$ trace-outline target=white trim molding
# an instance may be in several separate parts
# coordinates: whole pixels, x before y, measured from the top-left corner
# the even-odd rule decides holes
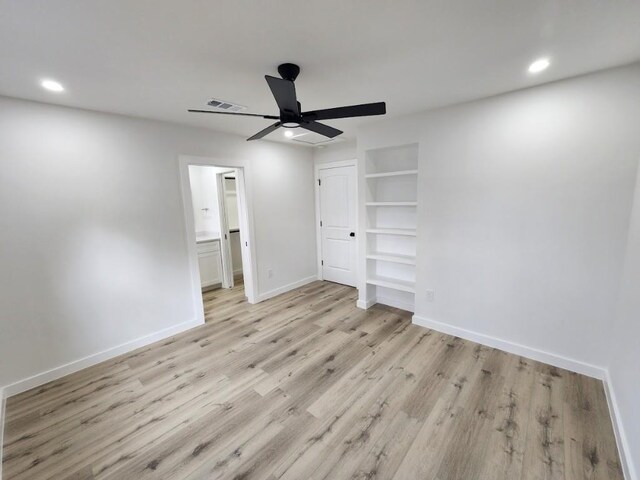
[[[363,309],[367,309],[374,305],[377,301],[376,298],[372,298],[367,300],[366,301],[358,299],[356,305],[358,308]]]
[[[471,341],[537,361],[602,380],[606,379],[606,369],[602,367],[544,351],[488,335],[454,326],[417,315],[413,315],[412,322],[417,325]]]
[[[181,323],[105,350],[79,359],[32,376],[9,385],[3,387],[3,396],[6,398],[15,395],[76,372],[83,369],[151,344],[198,326],[205,323],[199,319]]]
[[[258,295],[257,302],[261,302],[292,290],[303,286],[315,281],[319,280],[317,276],[313,275],[294,282],[260,294]]]
[[[615,391],[611,382],[609,370],[605,370],[606,377],[603,381],[605,393],[616,440],[616,442],[625,479],[630,480],[640,480],[634,466],[632,459],[632,453],[628,443],[624,427],[616,398]]]

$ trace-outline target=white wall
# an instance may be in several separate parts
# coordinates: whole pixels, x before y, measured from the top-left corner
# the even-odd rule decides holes
[[[419,228],[422,239],[418,247],[420,262],[416,308],[420,315],[452,323],[458,326],[598,366],[607,365],[609,351],[606,339],[616,302],[640,147],[640,68],[636,67],[559,83],[441,112],[430,117],[421,146],[421,161]],[[422,293],[428,287],[436,288],[436,303],[427,303]]]
[[[623,435],[630,453],[629,464],[633,479],[637,479],[640,471],[640,398],[640,348],[637,343],[640,338],[640,171],[637,178],[634,204],[632,213],[627,246],[624,272],[620,292],[618,313],[610,340],[610,348],[612,355],[609,365],[610,386],[615,395],[615,400],[618,410],[617,415],[623,420],[624,428]]]
[[[640,63],[487,99],[402,118],[388,119],[363,129],[358,137],[358,158],[361,163],[366,149],[419,142],[419,184],[416,319],[424,324],[436,322],[443,328],[528,353],[556,364],[602,376],[609,365],[614,393],[620,405],[620,421],[630,438],[626,456],[640,463],[640,431],[638,375],[640,368],[637,342],[640,311],[640,208],[636,205],[632,233],[628,240],[629,223],[640,155]],[[610,343],[628,242],[627,264],[615,336]],[[429,303],[424,292],[434,288],[436,301]]]
[[[313,150],[313,154],[314,164],[318,165],[319,164],[355,159],[357,154],[356,147],[356,140],[347,140],[327,145],[322,148],[316,146]]]
[[[53,106],[0,97],[0,314],[0,385],[5,385],[196,318],[191,296],[185,225],[179,179],[178,155],[239,159],[251,162],[259,295],[316,275],[312,154],[309,149],[266,142],[246,142],[245,138],[171,124]],[[273,269],[273,278],[268,278],[267,269]]]

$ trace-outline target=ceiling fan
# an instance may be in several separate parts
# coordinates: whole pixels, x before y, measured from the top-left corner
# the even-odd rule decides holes
[[[332,108],[305,112],[301,112],[301,104],[297,99],[294,82],[300,72],[299,66],[291,63],[285,63],[278,66],[278,72],[282,78],[265,75],[266,80],[278,106],[279,110],[279,116],[248,113],[238,113],[203,110],[188,110],[188,112],[258,117],[278,121],[247,139],[248,141],[260,139],[281,127],[288,128],[302,128],[325,136],[329,138],[333,138],[343,133],[342,131],[317,121],[324,120],[365,116],[382,115],[386,113],[386,107],[385,102],[381,102]]]

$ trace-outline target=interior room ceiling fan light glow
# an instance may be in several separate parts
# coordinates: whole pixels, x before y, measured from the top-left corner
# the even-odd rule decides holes
[[[46,89],[53,92],[60,92],[64,91],[64,87],[58,82],[54,80],[49,79],[45,79],[41,81],[41,86]]]
[[[528,70],[531,73],[539,73],[547,69],[550,65],[550,60],[547,58],[539,58],[533,62],[529,65]]]

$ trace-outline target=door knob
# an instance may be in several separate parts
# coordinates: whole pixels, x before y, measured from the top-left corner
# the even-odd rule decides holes
[[[355,232],[350,232],[349,236],[351,237],[355,237]]]

